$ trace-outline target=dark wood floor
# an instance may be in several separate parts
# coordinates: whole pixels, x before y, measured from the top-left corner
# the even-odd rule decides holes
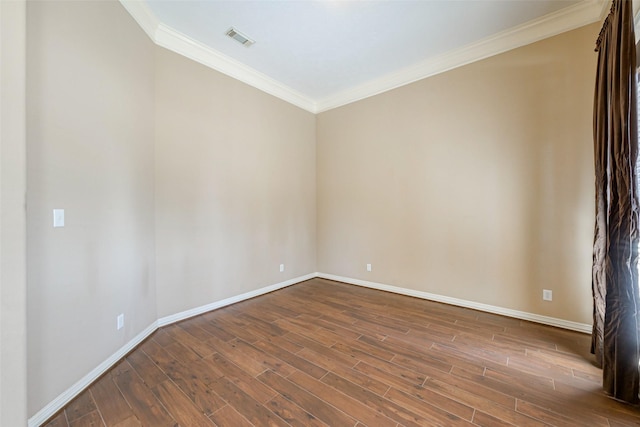
[[[606,398],[601,391],[601,371],[591,365],[589,336],[499,316],[319,279],[314,279],[285,289],[230,306],[160,329],[50,421],[48,426],[233,426],[474,426],[640,426],[640,410]]]

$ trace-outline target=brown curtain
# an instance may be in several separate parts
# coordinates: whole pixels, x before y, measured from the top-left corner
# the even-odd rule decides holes
[[[594,319],[591,350],[603,372],[603,385],[605,392],[615,398],[631,403],[638,403],[639,367],[639,329],[638,310],[640,306],[638,284],[638,175],[637,171],[638,141],[636,102],[636,56],[632,6],[631,1],[613,0],[612,9],[604,24],[597,42],[598,60],[594,107],[594,135],[596,191],[596,219],[593,258],[593,275]]]

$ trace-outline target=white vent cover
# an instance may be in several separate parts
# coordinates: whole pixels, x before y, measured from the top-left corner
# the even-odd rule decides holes
[[[235,40],[240,43],[246,47],[248,47],[255,43],[256,42],[245,35],[241,33],[232,27],[226,33],[227,36]]]

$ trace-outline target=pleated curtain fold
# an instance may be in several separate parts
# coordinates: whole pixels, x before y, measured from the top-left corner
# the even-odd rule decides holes
[[[603,387],[605,392],[614,398],[631,403],[638,403],[640,344],[638,310],[640,306],[638,283],[639,204],[638,189],[638,134],[636,64],[636,56],[632,1],[613,0],[611,11],[604,24],[597,42],[598,61],[594,102],[594,145],[595,163],[596,217],[593,256],[592,286],[594,302],[592,343],[591,350],[603,372]]]

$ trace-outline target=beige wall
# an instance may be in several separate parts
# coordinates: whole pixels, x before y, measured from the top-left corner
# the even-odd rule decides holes
[[[317,271],[378,282],[585,323],[591,322],[590,274],[593,203],[591,112],[597,26],[586,27],[316,116],[153,44],[117,2],[29,2],[27,13],[27,113],[28,411],[31,416],[130,341],[154,320]],[[52,228],[52,208],[66,209],[66,228]],[[553,289],[554,302],[541,303],[541,289]],[[125,329],[116,331],[116,315],[126,313]],[[373,272],[365,272],[365,263],[373,263]]]
[[[315,201],[315,119],[314,115],[162,48],[158,48],[156,58],[156,234],[158,314],[162,317],[314,272],[315,268]],[[285,264],[285,273],[278,272],[280,263]]]
[[[118,2],[29,2],[27,43],[28,283],[28,366],[29,415],[33,414],[96,367],[156,320],[154,262],[154,45]],[[52,228],[53,208],[65,208],[65,228]],[[116,331],[116,315],[125,313],[125,328]]]
[[[155,47],[118,2],[31,2],[28,6],[27,86],[28,240],[28,407],[31,417],[159,318],[315,272],[316,225],[315,116],[276,98],[166,50]],[[52,228],[53,208],[65,208],[66,227]],[[116,331],[116,315],[125,313],[125,329]],[[279,264],[285,264],[285,272],[279,273]]]
[[[26,2],[22,0],[9,2],[0,1],[0,211],[0,421],[0,426],[25,426],[27,417],[26,346],[26,238],[25,199],[26,189],[25,84]]]
[[[593,173],[591,117],[596,54],[592,51],[599,27],[592,25],[520,48],[317,116],[318,219],[318,268],[321,272],[408,288],[578,322],[591,323],[590,275],[593,222]],[[554,302],[541,301],[542,288],[553,290]],[[365,263],[371,263],[373,272],[366,272]]]

